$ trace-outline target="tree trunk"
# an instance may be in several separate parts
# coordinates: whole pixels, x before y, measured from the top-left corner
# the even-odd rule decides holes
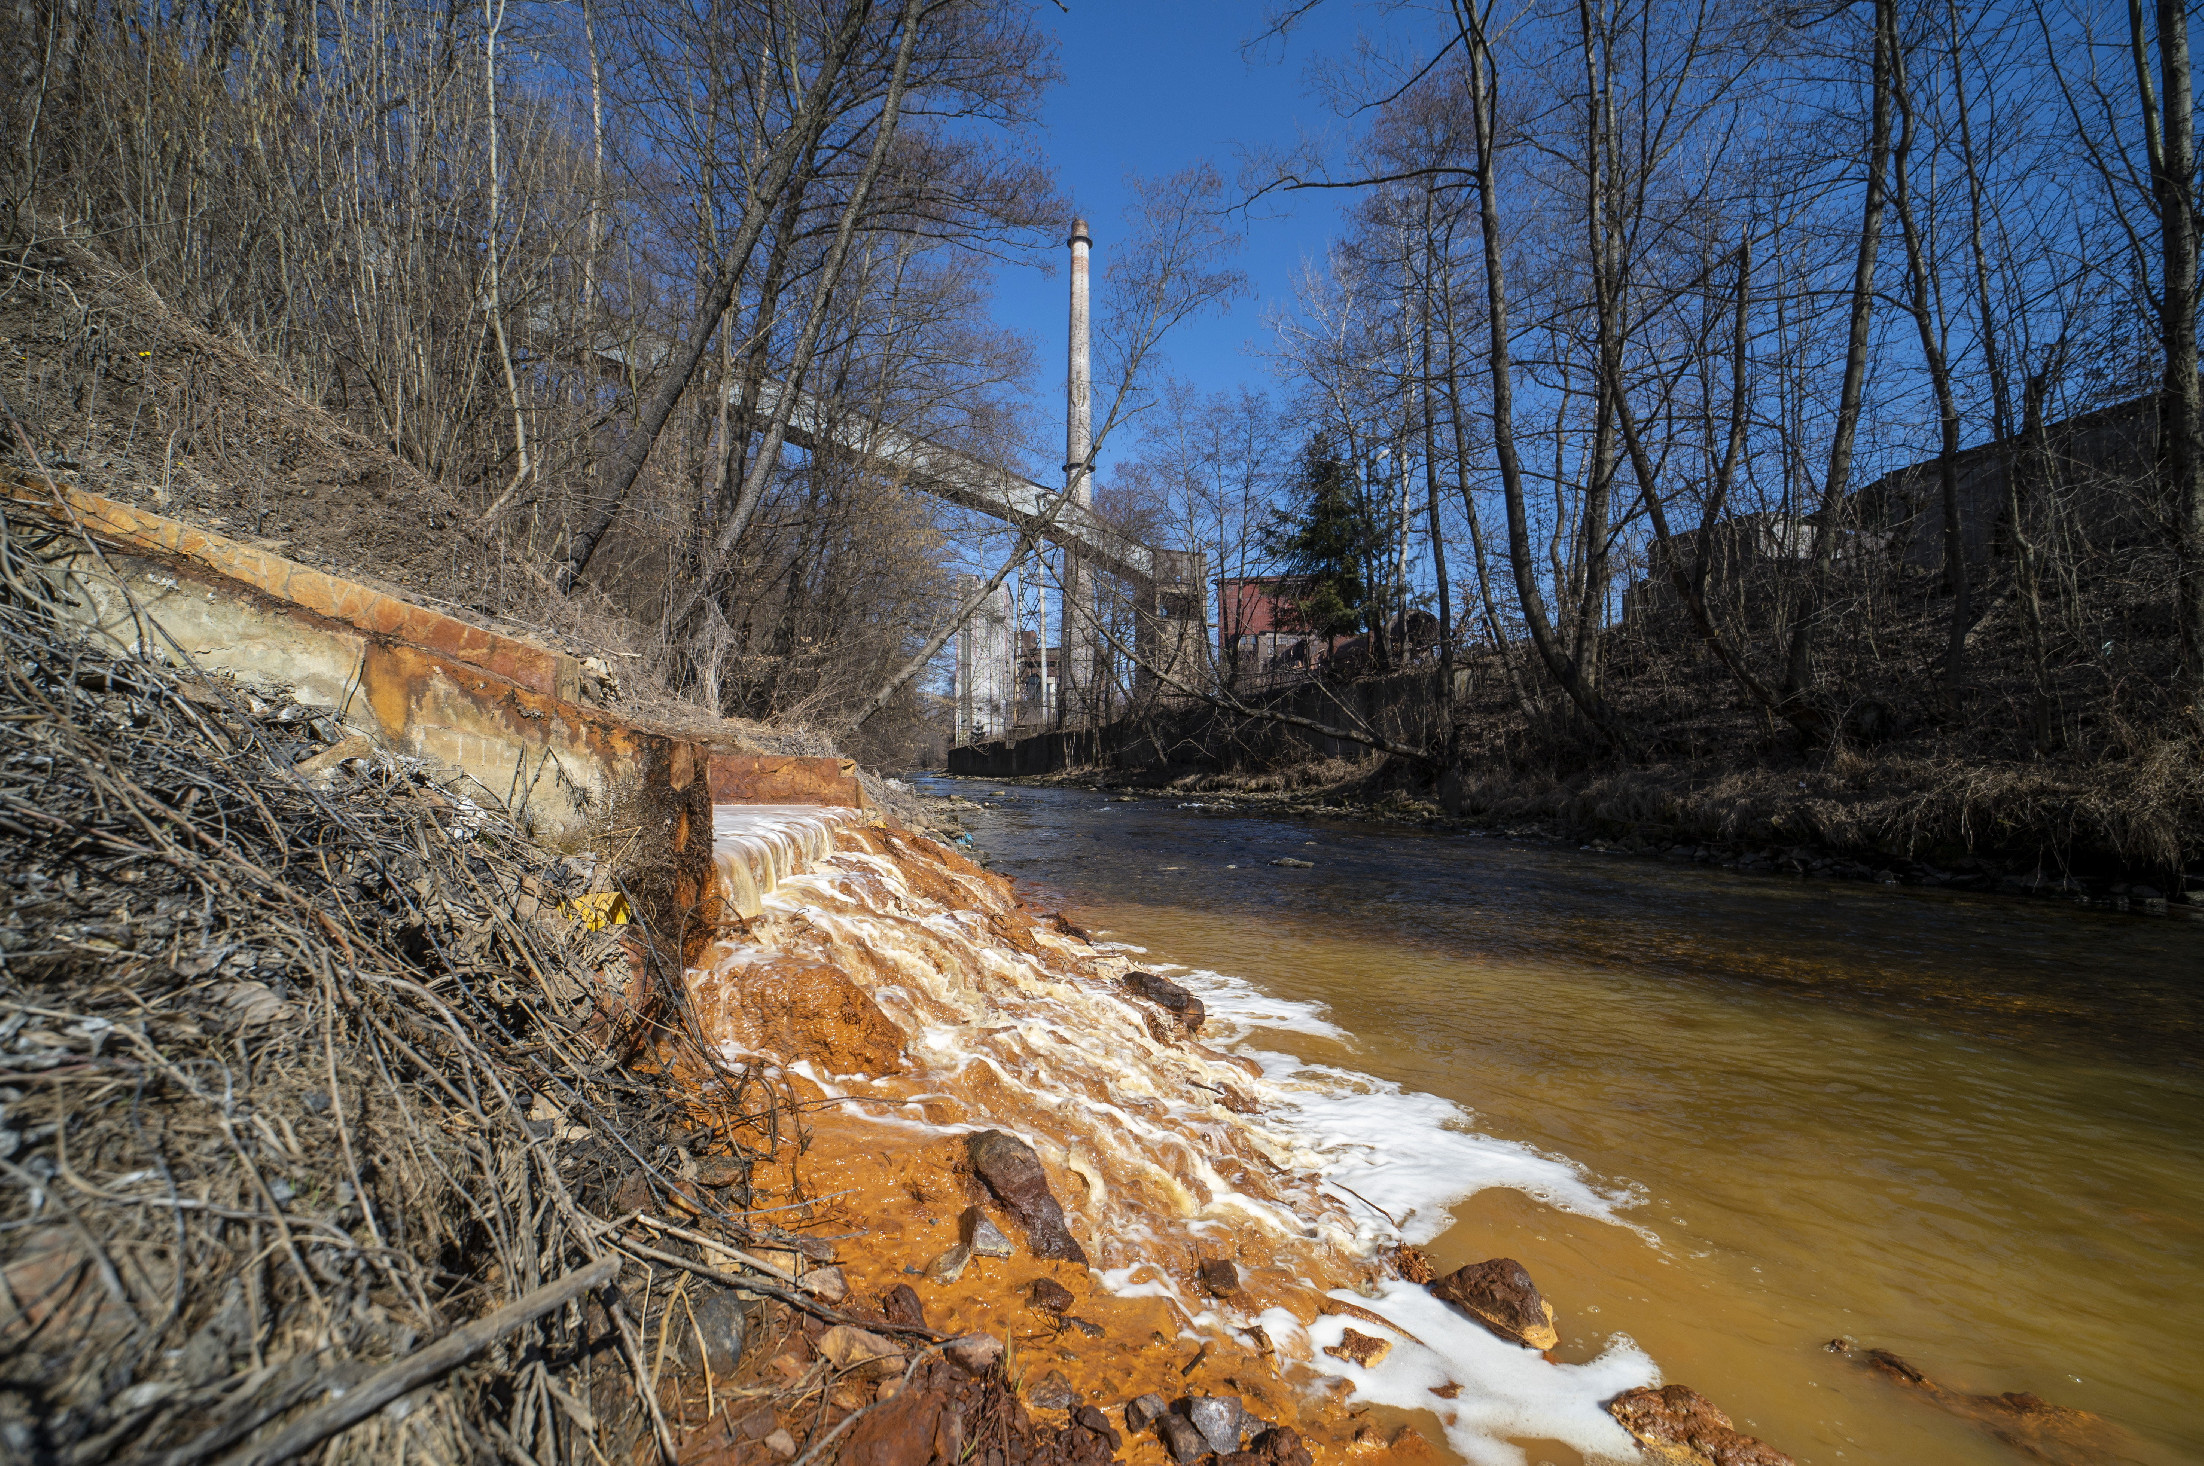
[[[2157,23],[2161,94],[2154,107],[2145,47],[2140,0],[2129,0],[2131,40],[2150,153],[2153,202],[2159,220],[2162,257],[2160,328],[2164,365],[2159,417],[2160,462],[2173,518],[2176,565],[2176,617],[2181,653],[2178,701],[2195,717],[2204,707],[2204,442],[2200,442],[2197,296],[2198,236],[2196,219],[2193,99],[2185,6],[2178,0],[2158,0]]]
[[[766,225],[785,192],[798,160],[809,155],[830,120],[832,98],[843,68],[861,38],[872,7],[871,0],[846,0],[843,15],[796,113],[774,147],[746,205],[735,240],[719,264],[704,300],[699,303],[691,333],[666,366],[666,376],[637,420],[631,438],[611,467],[610,481],[598,510],[575,536],[559,579],[560,588],[568,592],[579,581],[639,475],[670,415],[692,379]]]
[[[1863,217],[1851,291],[1848,347],[1835,429],[1821,495],[1812,564],[1792,633],[1782,694],[1785,705],[1797,707],[1794,723],[1803,718],[1826,733],[1828,717],[1810,703],[1814,641],[1825,607],[1836,553],[1837,527],[1849,480],[1866,370],[1874,290],[1874,276],[1885,204],[1885,171],[1891,139],[1891,63],[1897,42],[1895,0],[1876,0],[1872,77],[1873,101]]]

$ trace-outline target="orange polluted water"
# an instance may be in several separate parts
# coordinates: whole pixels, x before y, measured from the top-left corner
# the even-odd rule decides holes
[[[1290,1055],[1455,1103],[1463,1126],[1565,1163],[1591,1192],[1629,1196],[1608,1218],[1465,1174],[1445,1217],[1400,1217],[1441,1270],[1502,1253],[1524,1262],[1558,1312],[1562,1361],[1584,1361],[1625,1335],[1671,1380],[1699,1388],[1747,1430],[1805,1462],[2013,1462],[2028,1456],[1822,1347],[1837,1335],[1896,1352],[1953,1391],[2029,1391],[2110,1423],[2091,1460],[2203,1460],[2204,1116],[2198,1069],[2204,929],[2008,901],[1737,876],[1518,842],[1271,819],[962,782],[950,787],[996,806],[968,818],[980,846],[1095,934],[1138,945],[1241,1027],[1234,1050]],[[1571,1451],[1526,1441],[1528,1461],[1572,1461]]]
[[[835,1259],[860,1304],[909,1281],[934,1327],[986,1331],[1010,1342],[1011,1371],[1036,1410],[1083,1402],[1112,1408],[1142,1394],[1238,1397],[1261,1421],[1299,1427],[1317,1447],[1391,1448],[1398,1459],[1431,1459],[1431,1447],[1392,1413],[1349,1409],[1340,1398],[1354,1381],[1432,1408],[1422,1423],[1484,1460],[1519,1461],[1504,1436],[1536,1433],[1603,1460],[1634,1451],[1600,1402],[1653,1378],[1652,1363],[1625,1338],[1559,1365],[1492,1336],[1391,1275],[1381,1255],[1398,1235],[1326,1179],[1345,1172],[1377,1206],[1428,1190],[1435,1162],[1493,1170],[1596,1216],[1615,1204],[1560,1161],[1431,1125],[1443,1102],[1374,1088],[1367,1076],[1313,1071],[1215,1048],[1118,983],[1129,963],[1020,910],[1006,882],[927,842],[796,812],[722,809],[715,820],[722,856],[752,869],[753,917],[728,926],[696,956],[688,978],[694,1016],[726,1067],[757,1065],[804,1104],[803,1147],[784,1145],[754,1182],[768,1199],[826,1197],[809,1224],[843,1240]],[[1085,1255],[1071,1257],[989,1206],[1023,1245],[1010,1256],[959,1256],[964,1208],[989,1202],[965,1157],[973,1132],[1000,1128],[1029,1141]],[[1372,1163],[1372,1135],[1397,1140],[1408,1164]],[[1135,1466],[1163,1459],[1154,1437],[1137,1434],[1127,1450]]]

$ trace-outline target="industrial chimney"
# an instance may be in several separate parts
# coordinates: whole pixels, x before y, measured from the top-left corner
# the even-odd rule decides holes
[[[1070,311],[1068,340],[1066,473],[1075,501],[1082,505],[1092,504],[1092,487],[1088,461],[1092,448],[1092,399],[1089,288],[1089,259],[1091,240],[1084,219],[1074,218],[1070,236]]]
[[[1066,489],[1071,502],[1067,509],[1092,505],[1092,403],[1089,256],[1092,242],[1084,218],[1074,218],[1070,235],[1070,300],[1067,360]],[[1067,547],[1064,562],[1057,724],[1064,727],[1068,712],[1086,713],[1084,695],[1092,683],[1091,589],[1084,584],[1083,567]]]

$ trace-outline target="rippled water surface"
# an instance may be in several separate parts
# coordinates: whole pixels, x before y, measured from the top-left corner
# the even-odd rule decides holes
[[[1251,1032],[1245,1043],[1367,1073],[1458,1102],[1480,1130],[1570,1160],[1598,1185],[1634,1187],[1633,1229],[1560,1212],[1504,1188],[1469,1196],[1429,1250],[1441,1268],[1504,1253],[1525,1262],[1558,1310],[1563,1359],[1586,1359],[1618,1331],[1800,1462],[2013,1462],[2027,1457],[1822,1348],[1835,1335],[1893,1350],[1956,1391],[2029,1391],[2113,1423],[2096,1460],[2204,1461],[2204,928],[1978,897],[1727,874],[1507,839],[1426,835],[1385,826],[1248,817],[1090,793],[945,781],[936,787],[992,803],[967,821],[996,864],[1094,930],[1171,963],[1235,975],[1278,997],[1322,1004],[1348,1038]],[[1566,1450],[1529,1443],[1530,1461],[1574,1461]],[[1315,861],[1307,870],[1269,866],[1279,856]]]

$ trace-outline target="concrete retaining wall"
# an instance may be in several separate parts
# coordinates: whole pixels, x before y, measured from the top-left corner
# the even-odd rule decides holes
[[[713,802],[864,805],[850,761],[757,754],[736,739],[652,726],[586,701],[595,685],[582,661],[568,653],[482,627],[143,510],[65,487],[61,504],[44,484],[0,473],[0,489],[23,508],[81,528],[98,549],[66,553],[55,568],[69,579],[76,612],[94,634],[125,653],[191,663],[253,683],[277,684],[386,748],[421,759],[448,782],[496,802],[542,838],[579,842],[617,835],[639,857],[625,878],[645,918],[675,933],[711,880]]]

